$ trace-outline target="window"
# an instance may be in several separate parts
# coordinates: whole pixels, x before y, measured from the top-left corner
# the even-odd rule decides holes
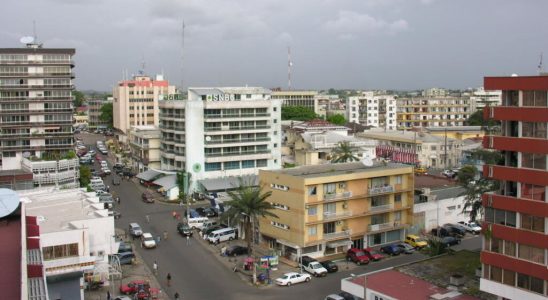
[[[402,184],[403,180],[403,177],[400,175],[396,176],[395,177],[395,184]]]
[[[315,226],[310,226],[312,227],[308,227],[308,235],[311,236],[316,236],[317,234],[317,227]]]
[[[334,194],[336,191],[336,184],[334,183],[328,183],[323,185],[324,189],[324,194]]]
[[[266,167],[267,165],[267,160],[265,159],[260,159],[262,160],[257,160],[256,162],[256,166],[259,167]]]
[[[503,247],[503,240],[493,237],[491,239],[491,251],[497,253],[501,253],[502,255]]]
[[[545,91],[523,91],[523,105],[521,106],[532,106],[543,107],[547,107],[547,92]]]
[[[240,162],[238,161],[231,161],[227,162],[224,162],[224,168],[225,170],[238,169],[240,168]]]
[[[255,161],[253,160],[245,160],[243,161],[242,162],[242,168],[254,168],[255,166]]]
[[[544,264],[544,249],[539,248],[523,244],[519,245],[518,257],[525,260],[531,261],[537,263]]]
[[[521,158],[521,166],[524,168],[529,168],[545,170],[546,168],[546,155],[544,154],[522,153]]]
[[[394,200],[396,205],[399,205],[397,204],[401,205],[402,198],[402,194],[397,194],[395,195],[394,196]]]
[[[316,186],[312,186],[308,187],[308,195],[311,196],[315,195],[317,194],[317,190]]]
[[[545,197],[545,188],[544,186],[540,186],[529,184],[521,183],[521,197],[527,199],[537,200],[544,201]]]
[[[546,124],[547,123],[533,122],[522,122],[522,137],[541,138],[546,138],[547,129]]]
[[[310,206],[307,210],[309,216],[313,216],[317,214],[317,206]]]
[[[69,244],[53,246],[43,247],[42,251],[43,249],[44,260],[50,260],[57,259],[74,256],[78,256],[78,244],[76,243],[72,243],[74,244]]]
[[[490,280],[492,280],[498,282],[502,282],[502,269],[497,267],[491,266],[490,267]]]
[[[544,283],[542,279],[540,279],[525,274],[517,273],[517,286],[521,288],[529,290],[540,294],[544,294]]]
[[[515,286],[515,272],[513,271],[507,270],[503,270],[503,283],[511,286]]]
[[[206,163],[205,166],[205,171],[217,171],[221,170],[221,163]]]
[[[336,229],[336,227],[335,222],[328,222],[323,224],[323,233],[326,234],[334,233]]]
[[[505,255],[515,257],[516,255],[516,243],[509,241],[504,241],[504,253]]]
[[[524,229],[540,232],[544,232],[545,222],[545,218],[526,214],[522,214],[521,217],[521,223],[520,227]]]
[[[487,207],[485,210],[485,221],[488,222],[512,227],[516,227],[516,213],[514,212],[496,209],[491,208]]]

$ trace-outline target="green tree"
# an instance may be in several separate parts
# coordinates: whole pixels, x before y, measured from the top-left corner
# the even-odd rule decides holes
[[[317,116],[312,109],[302,106],[285,106],[283,107],[282,108],[282,120],[293,120],[306,121],[311,120],[315,118],[317,118]]]
[[[345,125],[347,121],[346,120],[344,116],[340,114],[334,114],[336,115],[331,115],[327,117],[327,121],[328,121],[331,123],[338,125]]]
[[[226,204],[230,207],[225,214],[227,218],[239,221],[244,232],[247,246],[251,253],[253,253],[251,239],[253,234],[252,227],[258,221],[258,217],[264,217],[268,216],[278,218],[278,216],[272,212],[274,208],[271,203],[266,200],[271,196],[272,192],[270,191],[263,193],[262,188],[258,186],[254,186],[249,182],[247,182],[240,178],[239,183],[239,187],[233,191],[228,191],[228,195],[231,200],[227,201]]]
[[[441,254],[445,253],[447,249],[448,249],[446,244],[444,244],[440,238],[432,236],[433,237],[429,237],[427,241],[428,245],[428,255],[432,257],[433,256],[441,255]]]
[[[99,117],[99,119],[105,122],[107,122],[108,125],[111,129],[113,126],[113,104],[111,103],[105,103],[100,109],[101,113]]]
[[[463,213],[470,210],[470,220],[475,221],[478,215],[483,211],[482,198],[481,198],[483,194],[498,189],[498,181],[489,179],[485,177],[477,178],[478,170],[473,166],[468,165],[461,168],[457,176],[457,180],[464,189],[463,195],[465,198],[465,202],[462,211]]]
[[[79,107],[83,105],[85,101],[85,96],[82,92],[75,90],[74,90],[72,94],[73,94],[73,101],[74,107]]]
[[[176,182],[179,189],[179,193],[178,197],[180,201],[184,203],[188,203],[189,198],[190,200],[190,195],[189,188],[191,185],[191,173],[188,173],[184,171],[178,171],[176,175]]]
[[[347,141],[343,141],[338,143],[337,147],[333,149],[332,155],[333,157],[331,161],[331,162],[336,163],[342,163],[347,162],[358,161],[359,159],[358,157],[354,155],[355,148],[351,146],[349,142]]]
[[[85,166],[80,166],[79,173],[80,171],[80,179],[79,177],[80,185],[81,187],[85,187],[89,185],[91,177],[91,170],[88,166],[84,165]]]

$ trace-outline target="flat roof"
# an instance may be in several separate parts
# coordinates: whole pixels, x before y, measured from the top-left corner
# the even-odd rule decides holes
[[[22,251],[27,251],[22,249],[21,238],[21,215],[11,215],[0,219],[0,243],[3,247],[0,247],[0,265],[2,268],[2,272],[0,272],[0,289],[2,292],[2,299],[21,299],[21,273]]]
[[[11,53],[20,54],[33,54],[37,53],[54,54],[71,54],[71,55],[75,54],[75,49],[73,48],[0,48],[0,53],[7,54],[13,54]]]
[[[545,91],[548,90],[548,76],[544,75],[538,76],[516,76],[494,77],[484,77],[484,89],[487,90],[541,90]]]
[[[409,165],[394,163],[389,163],[385,164],[381,162],[376,162],[371,166],[366,166],[361,162],[350,162],[348,163],[338,163],[298,167],[278,170],[268,170],[271,172],[304,178],[317,178],[353,173],[364,173],[386,169],[413,168]]]
[[[188,90],[189,91],[201,96],[201,95],[222,94],[270,94],[271,92],[270,90],[262,87],[189,87]]]
[[[430,173],[425,175],[415,175],[415,188],[418,189],[425,188],[436,189],[452,187],[459,185],[456,180],[447,178],[443,176],[431,175]]]
[[[57,190],[53,188],[37,190],[25,191],[20,192],[21,201],[26,201],[26,212],[28,216],[37,216],[40,227],[40,231],[46,233],[63,231],[71,228],[70,222],[81,220],[88,220],[104,217],[95,212],[103,209],[97,209],[89,202],[81,189],[75,189]]]
[[[363,276],[356,277],[350,280],[354,283],[363,287],[366,282],[366,288],[383,294],[395,299],[418,300],[430,299],[431,296],[437,294],[444,294],[453,292],[447,289],[439,287],[420,278],[416,277],[391,269]],[[450,299],[452,300],[475,300],[479,298],[467,295],[461,294]]]

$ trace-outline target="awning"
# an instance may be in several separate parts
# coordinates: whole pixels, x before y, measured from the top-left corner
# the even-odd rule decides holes
[[[239,187],[240,178],[242,179],[244,183],[248,183],[254,186],[258,186],[258,175],[245,175],[240,177],[232,176],[222,178],[208,179],[199,180],[198,182],[202,185],[205,190],[209,192],[217,192],[227,190],[231,190],[235,189]]]
[[[160,175],[164,173],[159,172],[155,170],[150,169],[146,171],[138,174],[135,176],[139,179],[146,181],[151,181],[155,179]]]
[[[329,248],[334,248],[342,246],[347,246],[352,245],[353,242],[350,240],[347,239],[343,240],[336,241],[330,242],[329,242],[325,245]]]
[[[171,189],[177,186],[176,179],[177,176],[175,175],[169,175],[160,178],[154,181],[153,184],[160,186],[166,190],[166,191]]]

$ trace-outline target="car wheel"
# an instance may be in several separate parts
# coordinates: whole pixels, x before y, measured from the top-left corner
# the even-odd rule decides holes
[[[308,277],[304,280],[307,282],[311,281],[310,280],[310,278]]]
[[[291,282],[288,282],[287,285],[288,287],[291,286]]]
[[[233,257],[236,257],[238,255],[235,253],[233,253]]]
[[[234,239],[231,237],[230,236],[229,241],[232,241]]]
[[[358,261],[356,263],[358,266],[362,264],[360,263],[362,262]]]

